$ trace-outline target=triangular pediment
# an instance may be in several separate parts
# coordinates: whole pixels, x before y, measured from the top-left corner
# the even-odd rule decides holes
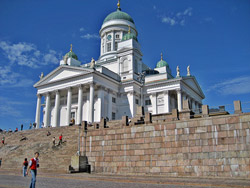
[[[42,79],[35,84],[34,87],[59,81],[75,77],[82,75],[88,74],[92,72],[93,72],[93,70],[85,68],[79,67],[61,66],[59,67],[47,75]]]
[[[187,77],[183,79],[186,84],[190,87],[197,93],[199,93],[200,96],[205,97],[204,94],[201,89],[198,83],[195,78],[196,77],[191,76],[189,77]]]

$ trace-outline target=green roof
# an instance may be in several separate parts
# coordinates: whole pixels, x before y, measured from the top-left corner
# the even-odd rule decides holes
[[[122,39],[122,41],[129,40],[129,39],[133,39],[137,41],[138,41],[136,36],[132,33],[128,33],[124,35]]]
[[[78,60],[78,58],[76,54],[72,51],[69,51],[69,52],[65,54],[65,56],[73,58],[77,60]]]
[[[161,60],[157,63],[156,68],[165,67],[165,66],[169,67],[168,63],[167,62],[163,60],[163,55],[161,52]]]
[[[168,63],[166,61],[162,60],[161,60],[157,63],[156,68],[164,67],[165,66],[169,67]]]
[[[104,20],[103,23],[104,23],[111,20],[118,20],[118,19],[130,21],[130,22],[134,23],[134,22],[131,16],[124,12],[123,13],[119,7],[115,12],[110,13]]]

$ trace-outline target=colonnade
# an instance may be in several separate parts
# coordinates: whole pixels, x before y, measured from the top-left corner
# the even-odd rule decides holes
[[[41,100],[42,96],[45,96],[45,111],[44,118],[43,123],[44,121],[44,127],[46,127],[50,126],[50,119],[51,115],[50,111],[51,105],[51,97],[52,93],[55,93],[55,102],[52,127],[56,127],[59,126],[59,122],[60,104],[60,92],[61,91],[57,90],[56,91],[45,93],[47,94],[39,94],[37,95],[37,99],[36,116],[35,121],[37,125],[36,127],[39,128],[40,124],[41,106]],[[94,83],[90,83],[89,86],[89,112],[88,121],[93,123],[94,119]],[[83,85],[79,85],[78,88],[78,102],[77,109],[78,107],[77,114],[77,120],[76,125],[81,124],[82,120],[82,114],[83,108],[82,110],[83,104]],[[65,124],[70,126],[71,117],[72,97],[72,87],[68,87],[70,88],[67,88],[67,107],[66,120]]]
[[[192,98],[187,94],[180,89],[177,89],[176,91],[175,89],[177,101],[177,107],[178,111],[182,111],[183,109],[183,100],[184,100],[188,99],[190,103],[190,109],[194,111],[199,110],[201,104],[193,98]],[[170,111],[170,92],[172,91],[168,90],[170,91],[165,91],[163,92],[164,96],[164,112],[161,113],[169,113]],[[158,109],[157,99],[157,95],[160,93],[152,93],[150,96],[150,98],[152,106],[152,112],[153,114],[157,114],[159,113],[157,107]]]

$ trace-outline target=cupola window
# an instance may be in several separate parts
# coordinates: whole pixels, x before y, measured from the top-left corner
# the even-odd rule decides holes
[[[111,50],[111,43],[107,43],[107,52],[110,52]]]

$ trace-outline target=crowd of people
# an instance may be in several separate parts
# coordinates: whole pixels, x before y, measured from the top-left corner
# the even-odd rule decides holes
[[[7,133],[18,132],[19,130],[17,126],[16,129],[12,131],[12,130],[10,127],[8,131],[5,129],[1,129],[0,127],[0,133]],[[36,127],[36,123],[32,123],[34,124],[30,123],[28,129],[33,129],[31,128],[35,129]],[[20,131],[23,131],[24,130],[24,126],[25,125],[21,124],[20,129]]]

